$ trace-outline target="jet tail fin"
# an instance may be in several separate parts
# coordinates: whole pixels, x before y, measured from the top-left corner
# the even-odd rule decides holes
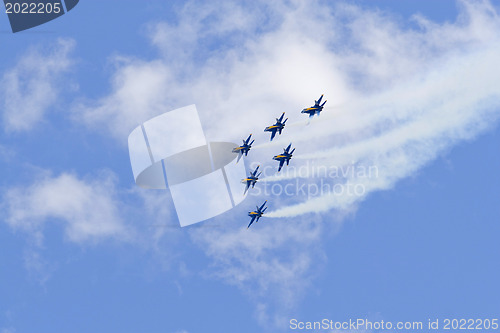
[[[321,101],[324,95],[322,94],[318,100],[314,102],[316,102],[316,105],[320,105],[318,104],[322,102]]]

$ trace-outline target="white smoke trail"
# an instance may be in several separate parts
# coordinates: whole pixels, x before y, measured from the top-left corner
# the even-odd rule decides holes
[[[364,109],[355,109],[357,131],[370,133],[366,138],[336,147],[302,154],[295,156],[296,160],[316,160],[318,164],[326,167],[347,165],[353,161],[360,164],[377,166],[380,175],[376,179],[352,176],[348,176],[344,186],[361,186],[364,190],[357,193],[333,192],[306,201],[302,203],[286,207],[268,213],[267,217],[290,217],[311,212],[320,212],[332,209],[345,209],[362,200],[372,191],[389,188],[398,180],[407,176],[433,159],[439,152],[464,139],[470,139],[496,122],[500,114],[500,67],[495,65],[500,56],[500,47],[488,47],[460,56],[438,68],[434,68],[415,80],[404,85],[368,99],[363,103]],[[342,130],[342,124],[338,121],[325,120],[326,126],[316,128],[312,131],[301,130],[301,140],[308,136],[311,140],[328,136],[328,128],[331,127],[330,134]],[[308,178],[312,174],[301,172],[263,178],[262,181],[281,181],[299,177]],[[376,134],[376,127],[388,121],[392,123],[391,128]],[[350,123],[347,130],[354,129]]]

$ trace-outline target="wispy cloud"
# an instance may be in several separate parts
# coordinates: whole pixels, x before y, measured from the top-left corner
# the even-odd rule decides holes
[[[64,173],[58,176],[46,174],[28,186],[21,186],[8,189],[3,196],[2,210],[5,217],[5,221],[12,229],[27,232],[34,237],[35,244],[42,244],[44,225],[48,223],[60,223],[63,227],[67,240],[75,243],[92,242],[116,238],[121,239],[129,237],[129,232],[119,211],[116,196],[114,176],[108,173],[93,180],[81,179],[72,174]]]
[[[2,111],[4,130],[8,132],[18,132],[30,130],[43,119],[46,112],[51,108],[56,107],[61,92],[67,84],[61,80],[63,74],[70,71],[73,61],[70,57],[76,43],[70,39],[58,39],[56,43],[52,44],[45,48],[35,47],[28,50],[20,59],[14,67],[4,72],[0,80],[1,95],[3,100]]]
[[[321,240],[324,231],[320,222],[317,218],[294,224],[294,228],[287,228],[286,223],[270,223],[264,219],[260,220],[256,226],[247,230],[243,227],[207,230],[202,228],[191,233],[193,242],[203,248],[206,253],[213,261],[213,266],[209,271],[211,276],[221,279],[227,283],[236,286],[251,298],[256,304],[255,318],[264,326],[268,325],[284,327],[287,312],[294,309],[300,299],[304,296],[303,292],[310,287],[314,279],[324,266],[326,258],[322,249]]]
[[[168,111],[164,108],[169,105],[167,92],[172,89],[169,83],[171,79],[171,70],[161,61],[148,62],[130,58],[115,58],[117,70],[112,79],[113,93],[97,101],[75,106],[76,118],[92,127],[96,126],[111,131],[111,133],[124,142],[131,130],[144,121],[155,115]]]
[[[185,250],[181,245],[187,241],[187,236],[179,227],[169,194],[164,191],[146,191],[135,188],[131,189],[118,187],[117,175],[107,169],[83,176],[66,172],[56,175],[50,170],[37,170],[34,181],[27,184],[2,188],[0,207],[0,220],[14,232],[24,234],[26,241],[23,258],[25,268],[30,278],[44,285],[63,265],[47,256],[46,249],[52,246],[45,241],[46,234],[54,225],[61,230],[66,242],[82,248],[95,247],[133,247],[135,251],[141,251],[150,255],[152,265],[160,271],[180,268],[181,272],[186,271],[178,255]]]
[[[40,285],[44,286],[46,282],[50,279],[52,275],[57,269],[57,264],[46,259],[41,252],[40,246],[34,243],[34,246],[30,246],[25,249],[23,259],[25,268],[28,273],[30,280],[37,281]]]

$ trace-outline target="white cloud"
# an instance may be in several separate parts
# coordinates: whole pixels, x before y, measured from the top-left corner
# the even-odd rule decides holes
[[[257,39],[254,33],[260,29],[261,20],[264,16],[263,10],[250,10],[241,25],[229,24],[223,28],[217,26],[221,17],[231,17],[235,11],[232,5],[217,6],[213,3],[214,10],[205,15],[192,15],[188,9],[184,12],[190,19],[181,18],[179,22],[189,21],[189,26],[165,24],[156,25],[151,36],[153,44],[159,47],[164,56],[156,60],[145,61],[130,57],[119,57],[115,59],[117,69],[112,78],[113,91],[96,102],[77,106],[76,111],[78,117],[91,126],[100,126],[110,131],[123,143],[132,129],[142,122],[157,114],[192,103],[196,103],[208,137],[215,139],[222,136],[235,140],[240,138],[245,133],[262,128],[283,110],[293,110],[303,103],[307,103],[321,91],[335,91],[340,96],[347,95],[340,79],[341,75],[335,65],[335,59],[321,39],[312,39],[304,34],[311,32],[312,28],[302,31],[291,23],[303,13],[287,10],[287,17],[278,16],[265,25],[273,26],[286,19],[283,29],[260,32]],[[256,122],[243,121],[242,115],[252,115]],[[313,18],[318,15],[303,5],[303,10]],[[188,36],[193,42],[179,42],[179,36]],[[235,41],[231,37],[233,33],[243,38]],[[313,27],[319,27],[326,33],[319,23],[313,23]],[[212,50],[211,44],[219,45],[218,49]],[[175,60],[178,54],[182,54],[181,61]],[[270,5],[271,12],[279,10]],[[238,13],[246,9],[238,7]]]
[[[46,249],[52,246],[43,240],[48,230],[53,224],[64,235],[65,241],[76,244],[80,247],[118,245],[133,246],[135,250],[152,255],[150,264],[161,271],[179,267],[182,275],[187,271],[178,257],[185,249],[181,244],[185,244],[187,235],[179,227],[169,194],[164,191],[146,191],[142,189],[125,189],[117,187],[116,175],[107,170],[83,177],[70,173],[55,175],[49,171],[38,171],[35,181],[26,185],[6,188],[1,195],[0,212],[1,220],[15,232],[23,233],[28,238],[23,257],[24,268],[29,272],[29,277],[43,286],[61,267],[60,263],[47,256]]]
[[[161,61],[147,62],[134,59],[116,58],[118,69],[112,80],[113,93],[97,102],[95,106],[81,105],[77,106],[78,113],[77,117],[90,125],[104,126],[110,130],[112,134],[122,139],[127,137],[130,131],[145,120],[149,119],[151,115],[165,112],[165,106],[168,100],[166,92],[173,89],[169,83],[171,79],[170,69]]]
[[[4,194],[2,206],[5,216],[5,222],[13,229],[27,232],[34,236],[37,244],[42,244],[44,224],[56,222],[62,224],[67,239],[72,242],[81,243],[90,241],[94,242],[106,239],[127,239],[130,231],[125,225],[118,206],[113,176],[109,174],[101,176],[97,179],[89,181],[80,179],[72,174],[64,173],[58,176],[45,175],[34,183],[26,187],[17,187],[8,189]]]
[[[76,43],[70,39],[58,39],[56,43],[43,50],[41,47],[30,49],[17,63],[12,69],[6,71],[0,79],[0,85],[3,103],[3,114],[4,130],[8,132],[17,132],[30,130],[43,119],[46,112],[51,108],[56,106],[65,85],[61,80],[62,74],[70,70],[73,61],[69,58]]]

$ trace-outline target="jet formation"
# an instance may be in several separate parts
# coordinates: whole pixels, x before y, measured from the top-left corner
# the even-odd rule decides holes
[[[288,118],[284,120],[285,112],[278,118],[276,118],[276,123],[265,128],[263,132],[271,132],[270,142],[274,139],[277,133],[281,135],[283,129]],[[292,144],[291,142],[287,147],[283,149],[283,153],[274,156],[273,159],[279,162],[278,171],[279,173],[286,161],[287,167],[296,148],[290,151]],[[233,149],[232,153],[238,153],[237,163],[243,155],[247,156],[255,140],[250,141],[252,134],[250,134],[248,138],[244,140],[242,145]],[[323,96],[322,94],[319,99],[315,100],[315,104],[308,108],[304,108],[301,112],[309,115],[309,119],[315,115],[319,115],[327,101],[326,100],[321,104]],[[251,186],[253,189],[262,172],[258,173],[259,167],[258,165],[254,171],[249,173],[248,177],[242,180],[242,183],[246,185],[244,192],[245,195]],[[248,217],[252,217],[247,229],[255,222],[257,222],[263,215],[267,207],[265,207],[267,199],[260,207],[256,206],[257,209],[248,213]]]

